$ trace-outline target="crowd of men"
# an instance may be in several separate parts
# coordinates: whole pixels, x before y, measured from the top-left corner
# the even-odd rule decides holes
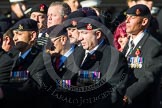
[[[158,20],[152,16],[149,6],[142,3],[139,1],[148,2],[152,0],[131,0],[134,4],[125,10],[124,14],[121,15],[122,19],[120,23],[125,22],[126,32],[129,37],[125,47],[120,51],[113,46],[113,34],[116,27],[111,23],[106,24],[106,18],[98,14],[99,11],[92,7],[81,7],[78,0],[53,1],[48,7],[45,3],[40,3],[33,6],[26,17],[23,13],[15,19],[10,16],[9,21],[12,26],[1,25],[8,28],[3,30],[0,39],[0,108],[7,108],[13,107],[20,108],[58,108],[123,108],[160,108],[161,89],[160,88],[162,65],[162,47],[160,34],[152,24]],[[9,0],[13,6],[17,6],[17,2],[22,13],[25,9],[24,0]],[[16,15],[14,10],[12,14]],[[110,29],[112,25],[114,29]]]

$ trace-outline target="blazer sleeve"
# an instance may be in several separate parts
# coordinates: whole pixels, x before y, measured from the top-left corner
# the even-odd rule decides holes
[[[113,85],[112,93],[112,97],[111,99],[114,104],[118,99],[118,102],[122,102],[122,99],[126,91],[128,78],[128,66],[127,61],[123,54],[121,53],[119,53],[119,57],[118,60],[115,61],[119,62],[116,64],[118,64],[114,74],[112,76],[110,80],[110,84]]]
[[[9,80],[10,74],[11,68],[12,70],[13,61],[7,54],[3,54],[0,58],[0,84],[7,82]]]

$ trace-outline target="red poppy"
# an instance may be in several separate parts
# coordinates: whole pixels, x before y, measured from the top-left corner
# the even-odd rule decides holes
[[[95,54],[91,56],[91,59],[94,60],[96,59],[96,55]]]
[[[141,52],[138,48],[135,53],[136,56],[139,56]]]

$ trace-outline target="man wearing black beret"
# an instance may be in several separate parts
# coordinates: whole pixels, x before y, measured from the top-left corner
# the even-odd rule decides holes
[[[41,31],[47,28],[47,13],[48,7],[44,4],[36,4],[38,5],[34,5],[32,8],[30,14],[31,12],[30,18],[36,21],[37,21],[39,30],[39,32],[43,32]]]
[[[46,91],[49,95],[50,98],[51,96],[51,102],[55,108],[55,106],[58,106],[61,108],[65,108],[68,107],[66,102],[64,102],[53,95],[50,93],[56,90],[56,93],[58,93],[64,96],[66,96],[71,92],[67,92],[63,91],[66,89],[60,89],[57,81],[61,81],[59,82],[71,80],[72,77],[77,71],[74,69],[78,67],[75,65],[73,52],[74,52],[75,45],[70,44],[70,41],[67,35],[67,33],[66,28],[62,25],[58,24],[60,25],[55,25],[48,28],[47,31],[46,35],[49,35],[49,41],[46,47],[46,52],[47,52],[44,56],[45,61],[45,65],[47,70],[45,75],[43,75],[43,81],[45,86],[42,86],[42,88],[48,88],[50,85],[50,90]]]
[[[75,11],[69,14],[69,15],[65,21],[64,24],[66,26],[67,34],[68,32],[68,37],[70,40],[71,45],[72,44],[79,45],[79,41],[78,40],[79,34],[77,29],[77,25],[79,21],[80,20],[85,17],[86,17],[86,14],[84,12],[80,11],[76,10],[78,11]]]
[[[44,67],[42,55],[41,51],[34,46],[38,33],[38,29],[37,22],[31,19],[27,18],[25,19],[23,19],[17,22],[12,28],[14,35],[13,39],[15,44],[15,48],[19,50],[20,52],[15,60],[9,75],[10,75],[9,84],[7,85],[2,86],[3,94],[5,102],[5,107],[15,107],[19,108],[40,107],[44,107],[46,106],[42,106],[47,102],[41,102],[43,98],[39,98],[41,97],[41,95],[38,89],[41,84],[41,82],[37,77],[36,75],[39,74],[41,77],[41,73],[43,73]]]
[[[106,107],[113,108],[118,108],[122,107],[122,97],[126,88],[127,76],[127,70],[128,68],[126,60],[123,55],[113,48],[107,44],[104,34],[102,30],[102,24],[100,18],[96,16],[90,16],[82,19],[78,22],[77,26],[76,26],[79,32],[79,41],[80,41],[83,48],[79,48],[78,50],[75,50],[74,57],[75,63],[79,69],[73,77],[71,81],[71,84],[76,85],[73,87],[78,88],[76,87],[81,88],[77,91],[69,91],[67,98],[71,97],[71,100],[75,100],[79,101],[77,103],[73,103],[67,102],[66,106],[68,106],[71,108],[108,108]],[[100,82],[101,81],[102,81],[104,80],[103,84],[99,86],[97,86]],[[91,88],[87,90],[86,87],[87,87]],[[105,92],[105,95],[101,95],[104,94]]]
[[[127,44],[123,52],[127,58],[128,62],[129,68],[130,77],[127,90],[123,99],[124,103],[130,107],[128,108],[159,108],[160,102],[159,98],[160,94],[159,93],[160,85],[160,81],[162,66],[162,48],[161,43],[154,38],[151,34],[147,32],[147,27],[149,26],[151,15],[149,8],[145,5],[139,4],[134,6],[127,10],[126,15],[127,13],[126,26],[126,32],[131,35],[130,36],[129,42]]]

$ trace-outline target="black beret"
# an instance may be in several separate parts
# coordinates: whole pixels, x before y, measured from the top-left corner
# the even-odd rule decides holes
[[[26,18],[22,19],[15,24],[12,28],[12,30],[25,31],[38,31],[37,21],[33,20],[29,18]]]
[[[55,25],[48,28],[46,33],[49,34],[49,37],[52,38],[58,37],[62,35],[66,35],[67,33],[66,29],[63,25],[57,24],[59,25]]]
[[[133,6],[127,10],[126,14],[129,14],[135,16],[150,16],[151,14],[149,9],[146,5],[140,4],[138,4]]]
[[[40,12],[46,14],[47,14],[48,8],[45,4],[41,3],[43,4],[38,4],[33,7],[32,6],[31,13],[34,12]]]
[[[80,20],[80,21],[77,26],[77,29],[80,29],[91,30],[99,28],[103,25],[102,24],[100,17],[96,16],[90,16],[86,17],[84,19]]]
[[[76,27],[77,23],[78,25],[79,20],[80,20],[84,17],[86,17],[85,13],[81,11],[75,11],[71,13],[70,13],[67,18],[65,22],[64,21],[64,26],[67,27]]]
[[[81,11],[85,13],[87,17],[88,16],[97,16],[97,14],[95,10],[93,8],[89,7],[81,7],[83,8],[79,8],[78,11]]]

